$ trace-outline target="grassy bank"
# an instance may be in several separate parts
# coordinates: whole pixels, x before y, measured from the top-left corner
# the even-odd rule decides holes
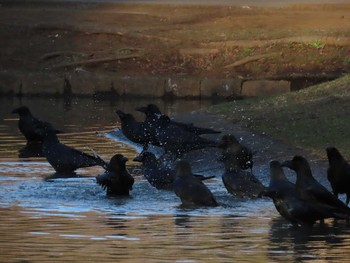
[[[325,158],[325,147],[332,145],[338,147],[345,157],[350,160],[350,74],[332,81],[313,86],[303,90],[282,95],[268,97],[256,98],[225,103],[211,107],[209,111],[213,113],[224,114],[227,118],[244,126],[252,130],[272,136],[292,145],[306,149],[313,153]]]

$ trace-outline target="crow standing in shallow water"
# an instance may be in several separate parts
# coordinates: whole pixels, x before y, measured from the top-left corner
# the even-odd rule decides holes
[[[147,126],[151,133],[156,131],[155,130],[158,125],[158,121],[163,117],[165,117],[171,119],[166,115],[162,114],[160,110],[157,106],[153,104],[150,104],[145,107],[140,107],[135,109],[145,114],[146,118],[144,122],[146,126]],[[217,131],[216,131],[212,129],[199,127],[195,126],[191,123],[186,123],[178,122],[171,120],[170,119],[170,123],[179,127],[189,132],[193,133],[197,135],[208,134],[217,134],[221,132]]]
[[[54,129],[50,123],[42,121],[34,117],[28,107],[24,106],[22,106],[13,110],[12,113],[15,113],[19,115],[19,119],[18,126],[20,131],[25,137],[27,141],[27,144],[33,144],[42,143],[44,139],[43,135],[46,131],[51,130],[55,131],[56,133],[60,133],[60,131]]]
[[[235,136],[231,134],[227,134],[222,137],[220,141],[217,145],[217,147],[221,148],[223,151],[221,159],[225,159],[228,156],[235,156],[238,161],[238,164],[241,169],[246,169],[250,168],[252,171],[253,163],[253,154],[251,150],[247,147],[243,145],[237,140]]]
[[[123,133],[127,138],[133,142],[143,145],[143,149],[147,149],[148,145],[150,142],[150,135],[148,130],[143,123],[139,122],[136,121],[132,114],[125,113],[120,110],[115,111],[118,115],[120,119],[121,123],[121,129]]]
[[[57,173],[64,174],[73,174],[75,170],[80,168],[94,166],[99,165],[105,168],[106,164],[101,158],[92,156],[75,149],[64,144],[60,143],[55,130],[48,130],[43,133],[44,142],[43,143],[43,153],[47,160],[56,171]]]
[[[295,185],[287,180],[279,161],[272,161],[270,164],[270,184],[261,194],[272,199],[277,210],[280,214],[294,225],[313,225],[316,221],[325,219],[326,218],[339,218],[343,219],[349,217],[349,215],[343,213],[342,209],[338,209],[319,202],[311,195],[304,191],[301,192],[297,190]]]
[[[189,163],[185,161],[178,161],[176,168],[176,177],[173,184],[175,194],[181,199],[183,205],[190,206],[196,205],[205,206],[216,206],[218,205],[212,193],[203,182],[192,174],[191,167]]]
[[[134,183],[134,179],[128,172],[126,168],[126,162],[129,160],[121,154],[115,154],[111,159],[109,163],[106,168],[106,172],[103,174],[97,176],[96,179],[97,184],[101,185],[105,191],[105,188],[107,191],[107,195],[128,196],[131,190]]]
[[[192,124],[181,123],[172,121],[168,116],[161,113],[157,106],[150,104],[148,106],[137,108],[138,111],[145,113],[146,117],[144,123],[144,127],[147,129],[150,143],[154,145],[163,147],[166,153],[174,154],[176,158],[181,156],[187,152],[207,147],[215,147],[215,142],[201,137],[198,135],[205,134],[209,134],[220,133],[211,129],[197,127]]]
[[[144,167],[144,176],[152,186],[158,189],[173,190],[173,183],[175,179],[176,174],[176,170],[159,163],[154,154],[149,152],[142,152],[140,155],[134,158],[134,161],[141,162]],[[216,176],[205,177],[201,175],[193,174],[198,177],[201,181],[213,178]]]
[[[346,194],[346,204],[349,205],[350,195],[350,165],[335,147],[328,147],[326,150],[329,163],[329,167],[327,171],[327,177],[331,185],[334,194],[337,198],[339,194]]]
[[[158,121],[158,126],[156,130],[156,138],[160,146],[164,149],[166,153],[171,153],[177,158],[182,156],[183,154],[191,151],[208,147],[216,147],[216,142],[208,139],[203,138],[191,132],[189,132],[178,126],[171,123],[170,117],[162,116]]]
[[[308,162],[304,157],[300,156],[294,156],[292,160],[290,160],[283,162],[282,166],[288,167],[296,172],[297,179],[296,182],[296,189],[301,193],[305,192],[309,195],[313,197],[316,201],[323,204],[340,210],[345,214],[350,215],[350,208],[346,207],[348,206],[342,202],[317,181],[315,179],[312,174],[310,166]]]
[[[224,163],[225,168],[225,172],[222,176],[222,180],[228,192],[235,196],[242,198],[247,198],[258,197],[259,193],[263,191],[264,187],[260,181],[249,171],[242,170],[240,166],[240,162],[235,155],[231,154],[227,154],[223,158],[219,159]]]

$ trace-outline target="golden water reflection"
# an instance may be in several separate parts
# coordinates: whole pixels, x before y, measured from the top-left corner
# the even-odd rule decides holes
[[[221,205],[219,207],[185,210],[179,207],[179,200],[173,193],[152,188],[142,176],[136,176],[131,198],[107,198],[104,191],[96,183],[94,177],[103,170],[99,167],[94,167],[78,170],[79,178],[56,178],[53,170],[43,157],[19,158],[17,153],[25,144],[23,137],[18,131],[17,124],[9,112],[20,103],[16,100],[7,101],[1,100],[0,111],[3,122],[0,127],[0,262],[136,262],[307,262],[348,262],[350,255],[350,225],[346,222],[326,221],[324,225],[316,224],[312,229],[294,229],[278,215],[270,200],[238,200],[229,195],[223,186],[220,176],[206,183],[212,191]],[[89,99],[84,99],[71,104],[67,107],[61,100],[31,99],[22,101],[23,105],[28,105],[39,118],[49,120],[55,127],[65,130],[65,134],[60,135],[61,141],[76,148],[89,151],[86,146],[91,147],[107,160],[115,153],[121,153],[132,159],[136,153],[133,148],[105,137],[96,135],[96,131],[107,131],[119,126],[115,112],[116,107],[131,112],[138,105],[148,103],[137,101],[113,103],[107,102],[95,102]],[[189,111],[200,108],[204,104],[189,102],[182,105],[178,104],[162,105],[164,111],[172,113],[176,111]],[[264,173],[264,168],[258,168],[257,172]]]

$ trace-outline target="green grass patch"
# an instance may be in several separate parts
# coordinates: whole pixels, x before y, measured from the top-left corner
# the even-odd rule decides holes
[[[325,157],[325,148],[331,145],[337,147],[350,161],[350,74],[338,79],[298,91],[276,96],[263,97],[259,97],[225,103],[213,106],[208,111],[219,114],[223,114],[228,118],[252,130],[260,132],[279,139],[287,143],[304,148],[309,151],[320,156]]]

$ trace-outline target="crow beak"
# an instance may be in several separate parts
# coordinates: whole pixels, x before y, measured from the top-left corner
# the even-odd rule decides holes
[[[127,157],[123,157],[122,160],[122,161],[127,162],[128,160],[128,158]]]

